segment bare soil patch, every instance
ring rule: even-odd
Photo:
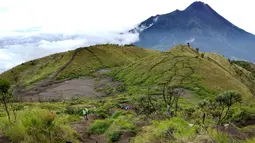
[[[59,101],[66,100],[79,97],[83,97],[94,98],[104,96],[108,96],[104,93],[97,90],[99,88],[104,88],[107,86],[114,88],[122,84],[121,82],[113,82],[111,78],[93,79],[95,78],[81,78],[79,79],[75,79],[71,80],[53,84],[48,86],[43,89],[37,90],[30,90],[26,92],[16,93],[15,95],[18,97],[19,101],[42,102],[55,101]]]
[[[3,135],[0,131],[0,143],[11,143],[9,139],[7,137],[3,136]]]

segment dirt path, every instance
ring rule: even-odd
[[[80,49],[78,49],[80,48],[76,49],[70,60],[56,72],[53,76],[54,77],[50,77],[51,80],[55,81],[56,78],[59,74],[61,72],[71,64],[76,56]]]
[[[84,120],[84,119],[82,116],[81,119],[83,120],[79,121],[73,122],[71,126],[72,126],[72,127],[76,132],[80,134],[80,139],[81,143],[106,143],[107,141],[106,137],[103,135],[90,135],[88,132],[89,125],[96,119],[98,118],[94,115],[88,115],[88,120]]]

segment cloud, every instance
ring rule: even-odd
[[[11,36],[12,37],[5,37],[0,40],[1,49],[0,50],[0,73],[9,69],[17,65],[30,60],[46,56],[57,52],[61,52],[87,46],[98,44],[112,43],[115,44],[129,44],[134,42],[139,39],[139,35],[136,33],[121,33],[123,34],[105,32],[104,34],[103,32],[99,34],[78,34],[80,35],[75,34],[71,35],[59,34],[33,34],[29,36],[28,35],[24,36],[20,36],[20,35],[15,37]]]
[[[191,39],[185,41],[185,43],[193,43],[195,40],[194,36],[193,38],[189,38]]]

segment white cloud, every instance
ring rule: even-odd
[[[193,38],[188,39],[190,40],[185,41],[185,43],[193,43],[195,40],[194,36]]]
[[[126,34],[120,35],[116,33],[128,30],[134,27],[139,23],[152,16],[171,12],[177,9],[183,10],[195,0],[160,0],[156,1],[150,0],[130,0],[128,1],[120,0],[41,0],[1,0],[0,9],[0,72],[8,69],[22,62],[54,53],[76,48],[80,46],[84,46],[102,43],[130,43],[139,39],[137,34]],[[255,11],[254,7],[255,1],[250,0],[234,1],[224,0],[202,0],[207,3],[220,14],[229,20],[234,24],[250,32],[255,33],[255,20],[252,18]],[[141,31],[149,26],[144,27],[139,27]],[[153,21],[157,21],[156,17]]]
[[[6,38],[7,44],[3,45],[1,50],[0,48],[0,73],[11,68],[26,61],[27,61],[45,56],[58,52],[61,52],[74,49],[80,47],[98,44],[110,43],[119,44],[128,44],[137,41],[139,36],[138,34],[134,34],[126,33],[122,34],[112,33],[102,33],[99,35],[92,35],[94,34],[86,35],[64,35],[60,36],[61,38],[57,36],[53,35],[53,38],[49,38],[50,40],[46,40],[40,35],[35,35],[20,37],[12,37],[13,39]],[[58,39],[54,41],[49,41],[54,39]],[[46,36],[50,37],[50,35]]]

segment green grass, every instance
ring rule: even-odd
[[[97,134],[101,134],[105,132],[109,127],[112,123],[112,120],[108,120],[108,119],[106,120],[95,120],[91,126],[89,128],[89,132],[92,133]]]
[[[77,137],[78,136],[74,130],[70,128],[69,124],[68,123],[74,120],[76,120],[79,118],[75,118],[69,115],[57,115],[53,112],[48,111],[48,110],[37,108],[33,108],[31,109],[27,109],[19,111],[18,112],[18,116],[16,121],[12,123],[9,122],[6,117],[4,117],[0,118],[1,122],[0,127],[5,136],[10,137],[11,140],[15,142],[22,142],[26,143],[41,142],[47,143],[50,142],[54,143],[59,142],[64,142],[68,140],[72,141],[73,142],[78,142]]]
[[[196,57],[198,54],[188,47],[179,45],[168,52],[163,52],[155,55],[149,56],[140,60],[133,64],[117,69],[112,72],[112,75],[116,76],[119,80],[123,80],[129,86],[139,85],[139,87],[144,86],[152,85],[156,85],[162,83],[168,83],[172,85],[180,85],[193,91],[197,94],[206,97],[211,96],[226,90],[237,90],[242,93],[245,98],[251,98],[252,94],[248,86],[245,85],[255,85],[255,84],[245,77],[248,83],[244,84],[241,79],[237,78],[231,74],[236,72],[232,66],[234,66],[229,64],[226,66],[226,59],[221,64],[221,60],[213,61],[207,58],[208,54],[206,54],[204,58]],[[231,66],[228,68],[222,68],[227,66]]]
[[[189,124],[181,118],[173,118],[169,120],[159,121],[152,121],[152,125],[144,127],[142,132],[138,133],[138,134],[132,141],[132,143],[146,143],[158,141],[167,142],[171,142],[175,141],[167,138],[169,137],[165,134],[168,128],[170,127],[176,129],[174,132],[173,136],[180,141],[190,139],[188,138],[193,138],[196,134],[196,132],[198,128],[197,126],[189,127]]]
[[[196,108],[198,102],[203,99],[208,98],[213,98],[218,94],[224,91],[231,90],[238,90],[243,96],[243,103],[232,108],[226,122],[238,123],[242,121],[255,119],[254,100],[251,99],[255,88],[255,80],[252,76],[253,69],[243,62],[230,62],[224,57],[220,55],[211,53],[198,53],[192,48],[188,48],[187,46],[179,45],[171,49],[167,52],[161,52],[130,46],[120,46],[109,44],[105,45],[98,45],[85,48],[80,48],[73,61],[57,76],[57,80],[64,80],[82,77],[96,77],[99,69],[111,69],[103,76],[110,76],[115,80],[125,82],[122,86],[115,88],[106,86],[102,91],[110,95],[117,90],[121,93],[100,99],[104,101],[104,105],[96,100],[84,98],[80,99],[74,99],[57,103],[11,103],[17,107],[22,106],[17,112],[17,122],[13,124],[9,123],[3,108],[0,108],[0,130],[13,141],[22,142],[49,142],[50,137],[53,142],[62,142],[65,140],[77,141],[77,135],[70,126],[70,122],[77,121],[82,114],[82,109],[89,108],[92,113],[98,116],[101,120],[96,120],[89,126],[89,132],[93,134],[103,134],[108,140],[108,142],[116,142],[121,138],[121,134],[127,132],[131,132],[138,135],[131,140],[135,143],[144,143],[157,141],[166,142],[194,142],[210,138],[218,142],[227,142],[234,141],[227,135],[218,133],[213,130],[197,134],[198,126],[189,127],[189,123],[196,123],[201,122],[202,112]],[[70,60],[75,51],[69,51],[52,55],[22,64],[1,74],[0,77],[10,80],[14,86],[19,85],[24,85],[27,87],[33,87],[36,83],[53,75],[64,65]],[[162,98],[162,82],[185,89],[186,94],[180,97],[178,107],[177,117],[166,119],[165,113],[166,107]],[[153,96],[153,101],[157,106],[157,111],[147,114],[137,115],[132,111],[124,111],[119,108],[120,104],[127,103],[139,107],[139,100],[149,93]],[[206,117],[206,126],[212,126],[216,122],[209,116]],[[169,129],[174,129],[173,138],[169,138],[165,133]],[[135,122],[142,123],[152,123],[143,127],[135,126]],[[251,132],[253,127],[239,129],[243,132]],[[114,110],[114,114],[109,112]],[[252,142],[252,139],[246,142]],[[50,129],[51,135],[48,134]]]
[[[111,117],[103,120],[96,120],[91,124],[89,128],[89,132],[95,134],[104,134],[107,138],[109,143],[110,142],[115,142],[119,140],[120,138],[121,133],[127,132],[131,132],[135,133],[137,132],[137,128],[133,123],[134,120],[135,122],[135,118],[134,114],[131,113],[126,111],[120,111],[116,113]]]
[[[136,133],[136,126],[134,126],[132,122],[133,116],[125,115],[127,116],[121,116],[115,119],[114,120],[110,127],[109,128],[105,133],[106,137],[107,137],[109,142],[114,142],[119,140],[120,136],[121,133],[126,132],[131,132]]]
[[[187,46],[179,45],[171,49],[167,52],[160,52],[132,46],[120,46],[108,44],[106,45],[98,45],[85,48],[80,48],[72,63],[57,75],[57,80],[77,78],[83,76],[95,76],[95,71],[102,69],[112,69],[111,76],[115,76],[119,80],[124,81],[127,89],[133,93],[139,92],[140,88],[155,85],[162,83],[168,83],[172,85],[180,85],[192,91],[193,94],[201,96],[202,98],[212,96],[226,90],[237,90],[242,93],[245,98],[249,99],[252,95],[255,85],[255,80],[249,74],[247,66],[243,66],[245,69],[235,64],[231,64],[227,59],[220,55],[211,53],[204,53],[205,57],[201,58],[201,53],[197,53],[194,48],[188,48]],[[61,53],[52,55],[29,62],[20,65],[1,74],[0,77],[10,80],[15,85],[22,85],[31,86],[35,83],[52,75],[59,69],[69,61],[74,53],[74,51]],[[139,89],[134,89],[136,85]],[[243,74],[239,75],[241,71]],[[111,91],[108,89],[107,93]]]
[[[209,129],[209,133],[212,137],[212,139],[213,137],[215,141],[219,143],[235,143],[235,140],[231,139],[228,135],[221,132],[217,132],[217,131],[213,129]]]
[[[97,70],[101,68],[109,68],[126,65],[134,62],[144,57],[157,53],[157,51],[150,50],[136,47],[128,46],[120,46],[108,44],[109,45],[100,45],[92,46],[88,48],[81,48],[75,58],[73,62],[63,71],[57,76],[57,80],[64,79],[69,79],[76,78],[82,76],[90,76]],[[50,75],[54,75],[59,69],[69,61],[74,53],[73,51],[66,52],[55,54],[42,58],[27,62],[17,66],[1,74],[0,77],[1,78],[7,79],[11,81],[13,85],[24,85],[29,86],[36,82],[40,81],[40,80],[48,78]]]
[[[19,65],[10,70],[5,72],[0,75],[1,78],[4,78],[9,80],[15,85],[30,85],[36,82],[46,78],[54,73],[70,59],[73,53],[73,51],[69,51],[71,52],[60,53],[52,55],[42,58],[34,60],[33,59],[34,65],[31,64],[31,60],[30,62],[23,63],[23,65]]]

